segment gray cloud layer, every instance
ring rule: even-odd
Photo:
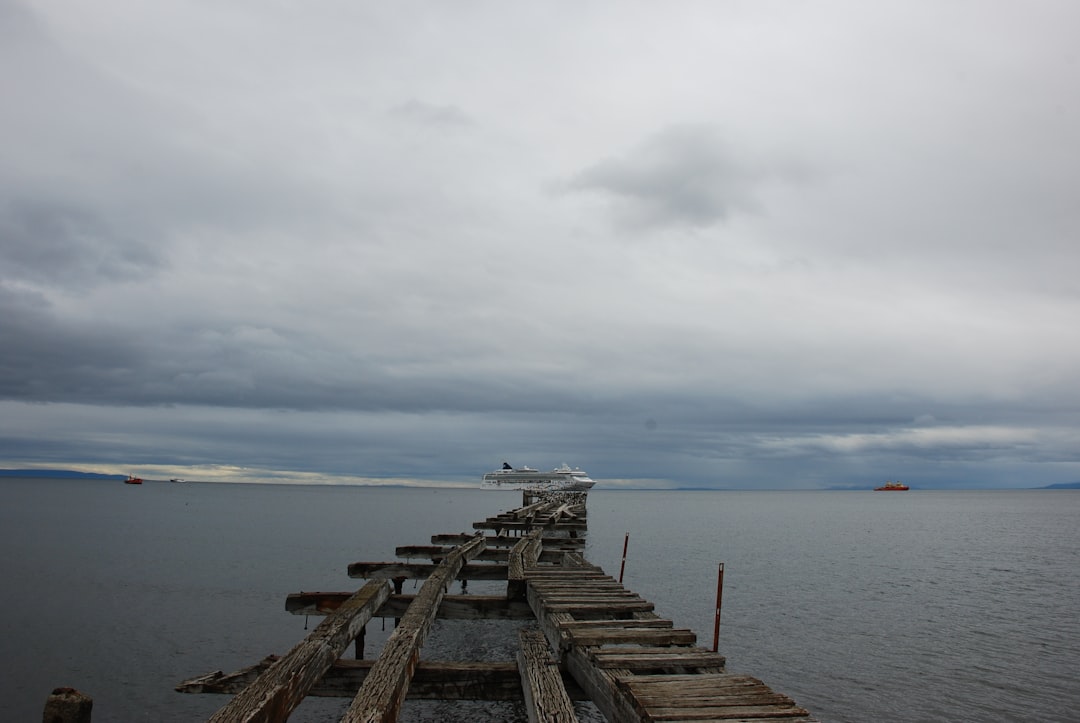
[[[11,466],[80,464],[179,470],[197,465],[334,475],[469,479],[504,459],[533,465],[580,464],[602,479],[733,487],[855,485],[899,477],[929,485],[1034,484],[1077,479],[1078,259],[1080,149],[1074,7],[1059,3],[862,4],[841,2],[716,7],[710,3],[511,7],[318,3],[307,9],[109,2],[91,9],[1,1],[0,21],[0,454]]]

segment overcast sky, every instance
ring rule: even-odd
[[[503,461],[543,468],[578,464],[604,485],[806,489],[877,484],[897,478],[921,487],[1009,487],[1080,481],[1080,5],[1072,0],[602,2],[277,2],[0,0],[0,467],[46,466],[195,479],[424,480],[471,483]]]

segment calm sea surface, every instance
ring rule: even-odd
[[[1080,721],[1080,491],[918,491],[880,495],[870,492],[622,492],[595,490],[589,496],[589,559],[618,577],[625,533],[630,533],[624,583],[656,604],[658,613],[698,632],[700,644],[711,647],[718,562],[726,563],[720,646],[731,672],[751,674],[790,695],[824,721]],[[0,620],[0,721],[39,721],[46,697],[55,686],[73,686],[94,697],[94,721],[203,721],[227,700],[223,697],[179,694],[172,687],[187,677],[250,665],[270,653],[283,653],[306,635],[304,618],[284,613],[285,595],[303,590],[356,590],[363,582],[346,577],[348,562],[392,559],[397,545],[427,544],[432,533],[471,531],[471,523],[518,505],[516,493],[471,490],[146,483],[140,487],[99,481],[0,479],[0,567],[5,611]],[[438,624],[431,638],[431,657],[466,659],[479,654],[512,659],[498,624]],[[452,704],[407,705],[409,720],[522,720],[523,710],[509,703],[464,713]],[[345,701],[315,699],[298,710],[294,721],[335,720]],[[369,645],[377,645],[388,633],[377,620],[369,626]]]

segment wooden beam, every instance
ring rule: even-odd
[[[348,575],[353,578],[376,579],[391,579],[395,578],[420,579],[429,578],[438,568],[437,564],[389,562],[355,562],[348,565]],[[451,579],[469,580],[507,580],[507,565],[498,563],[479,563],[461,566]]]
[[[654,646],[694,646],[697,641],[696,635],[692,630],[671,628],[644,628],[611,626],[613,627],[596,628],[562,629],[568,641],[567,645],[584,646],[649,645]]]
[[[227,723],[286,720],[324,673],[359,634],[374,613],[390,596],[390,586],[386,581],[374,580],[366,584],[320,624],[308,637],[268,669],[224,707],[210,718],[211,723]]]
[[[555,537],[544,537],[545,547],[549,549],[579,549],[585,546],[586,542],[585,538]],[[464,533],[455,533],[453,534],[440,534],[432,535],[430,539],[433,545],[457,545],[472,539],[475,535]],[[486,544],[490,547],[501,547],[508,548],[513,546],[521,538],[517,537],[489,535],[485,537]]]
[[[592,666],[603,669],[615,668],[639,672],[654,671],[677,668],[687,670],[723,672],[725,663],[724,657],[700,647],[659,647],[626,645],[617,647],[591,649]]]
[[[574,711],[572,702],[564,686],[557,662],[553,658],[543,633],[536,628],[519,630],[520,649],[517,656],[521,682],[529,723],[575,723],[578,719]]]
[[[523,700],[520,676],[516,662],[471,662],[419,661],[406,696],[411,699],[453,700]],[[279,658],[275,656],[269,656],[258,664],[230,673],[219,671],[187,680],[176,687],[177,692],[203,694],[236,694],[252,683]],[[331,697],[354,697],[374,664],[373,660],[341,660],[335,662],[309,692],[310,696]],[[568,693],[575,699],[584,699],[584,694],[572,680],[566,682]]]
[[[570,648],[564,655],[564,662],[568,671],[582,688],[604,716],[611,723],[640,723],[642,718],[631,697],[623,693],[619,686],[617,673],[613,671],[603,670],[594,666],[583,648]]]
[[[437,618],[455,620],[500,619],[511,620],[526,620],[534,618],[531,608],[524,601],[509,601],[502,595],[445,595],[438,609]],[[351,594],[347,592],[302,592],[287,595],[285,610],[295,615],[326,615],[337,609]],[[401,618],[416,595],[391,595],[374,617],[389,618]]]
[[[408,560],[413,558],[439,560],[446,556],[454,548],[446,546],[437,545],[425,546],[411,545],[397,547],[395,553],[398,557]],[[507,561],[509,551],[505,548],[487,549],[474,559],[483,561],[502,562]],[[562,551],[554,550],[545,551],[541,558],[544,562],[556,563],[561,559]]]
[[[529,531],[535,528],[540,527],[550,530],[556,529],[558,530],[579,531],[587,530],[587,521],[578,519],[570,521],[539,521],[525,521],[506,519],[508,520],[487,520],[473,523],[473,529],[485,529],[498,531],[515,530]]]
[[[507,598],[511,600],[524,600],[526,591],[525,570],[529,567],[535,566],[540,556],[542,547],[540,530],[535,530],[526,537],[521,538],[519,542],[511,549],[508,556],[507,591]]]
[[[392,723],[396,720],[420,656],[420,651],[448,586],[458,576],[466,562],[485,548],[483,536],[478,535],[474,540],[461,546],[442,561],[431,573],[407,611],[386,642],[381,655],[372,668],[349,708],[341,719],[342,723]]]

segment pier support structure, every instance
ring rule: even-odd
[[[590,700],[611,723],[666,720],[709,721],[753,720],[763,723],[813,722],[807,711],[755,678],[727,673],[723,656],[697,645],[696,635],[655,614],[654,606],[585,559],[586,493],[577,492],[525,497],[521,507],[473,524],[475,534],[436,534],[429,545],[397,548],[409,561],[350,563],[348,575],[369,580],[357,593],[311,592],[287,596],[286,609],[295,614],[329,616],[310,636],[282,658],[273,657],[233,674],[215,673],[182,682],[177,691],[237,694],[211,721],[281,721],[306,694],[347,696],[353,699],[342,720],[350,723],[395,722],[406,697],[523,700],[530,721],[576,721],[575,701]],[[518,632],[516,661],[464,663],[422,660],[422,648],[433,620],[482,618],[533,622]],[[397,625],[374,660],[341,661],[340,653],[354,640],[358,658],[364,655],[364,625],[373,617],[394,618]],[[471,580],[506,580],[505,595],[449,595],[452,582]],[[404,596],[402,582],[409,578],[426,580],[418,594]]]

